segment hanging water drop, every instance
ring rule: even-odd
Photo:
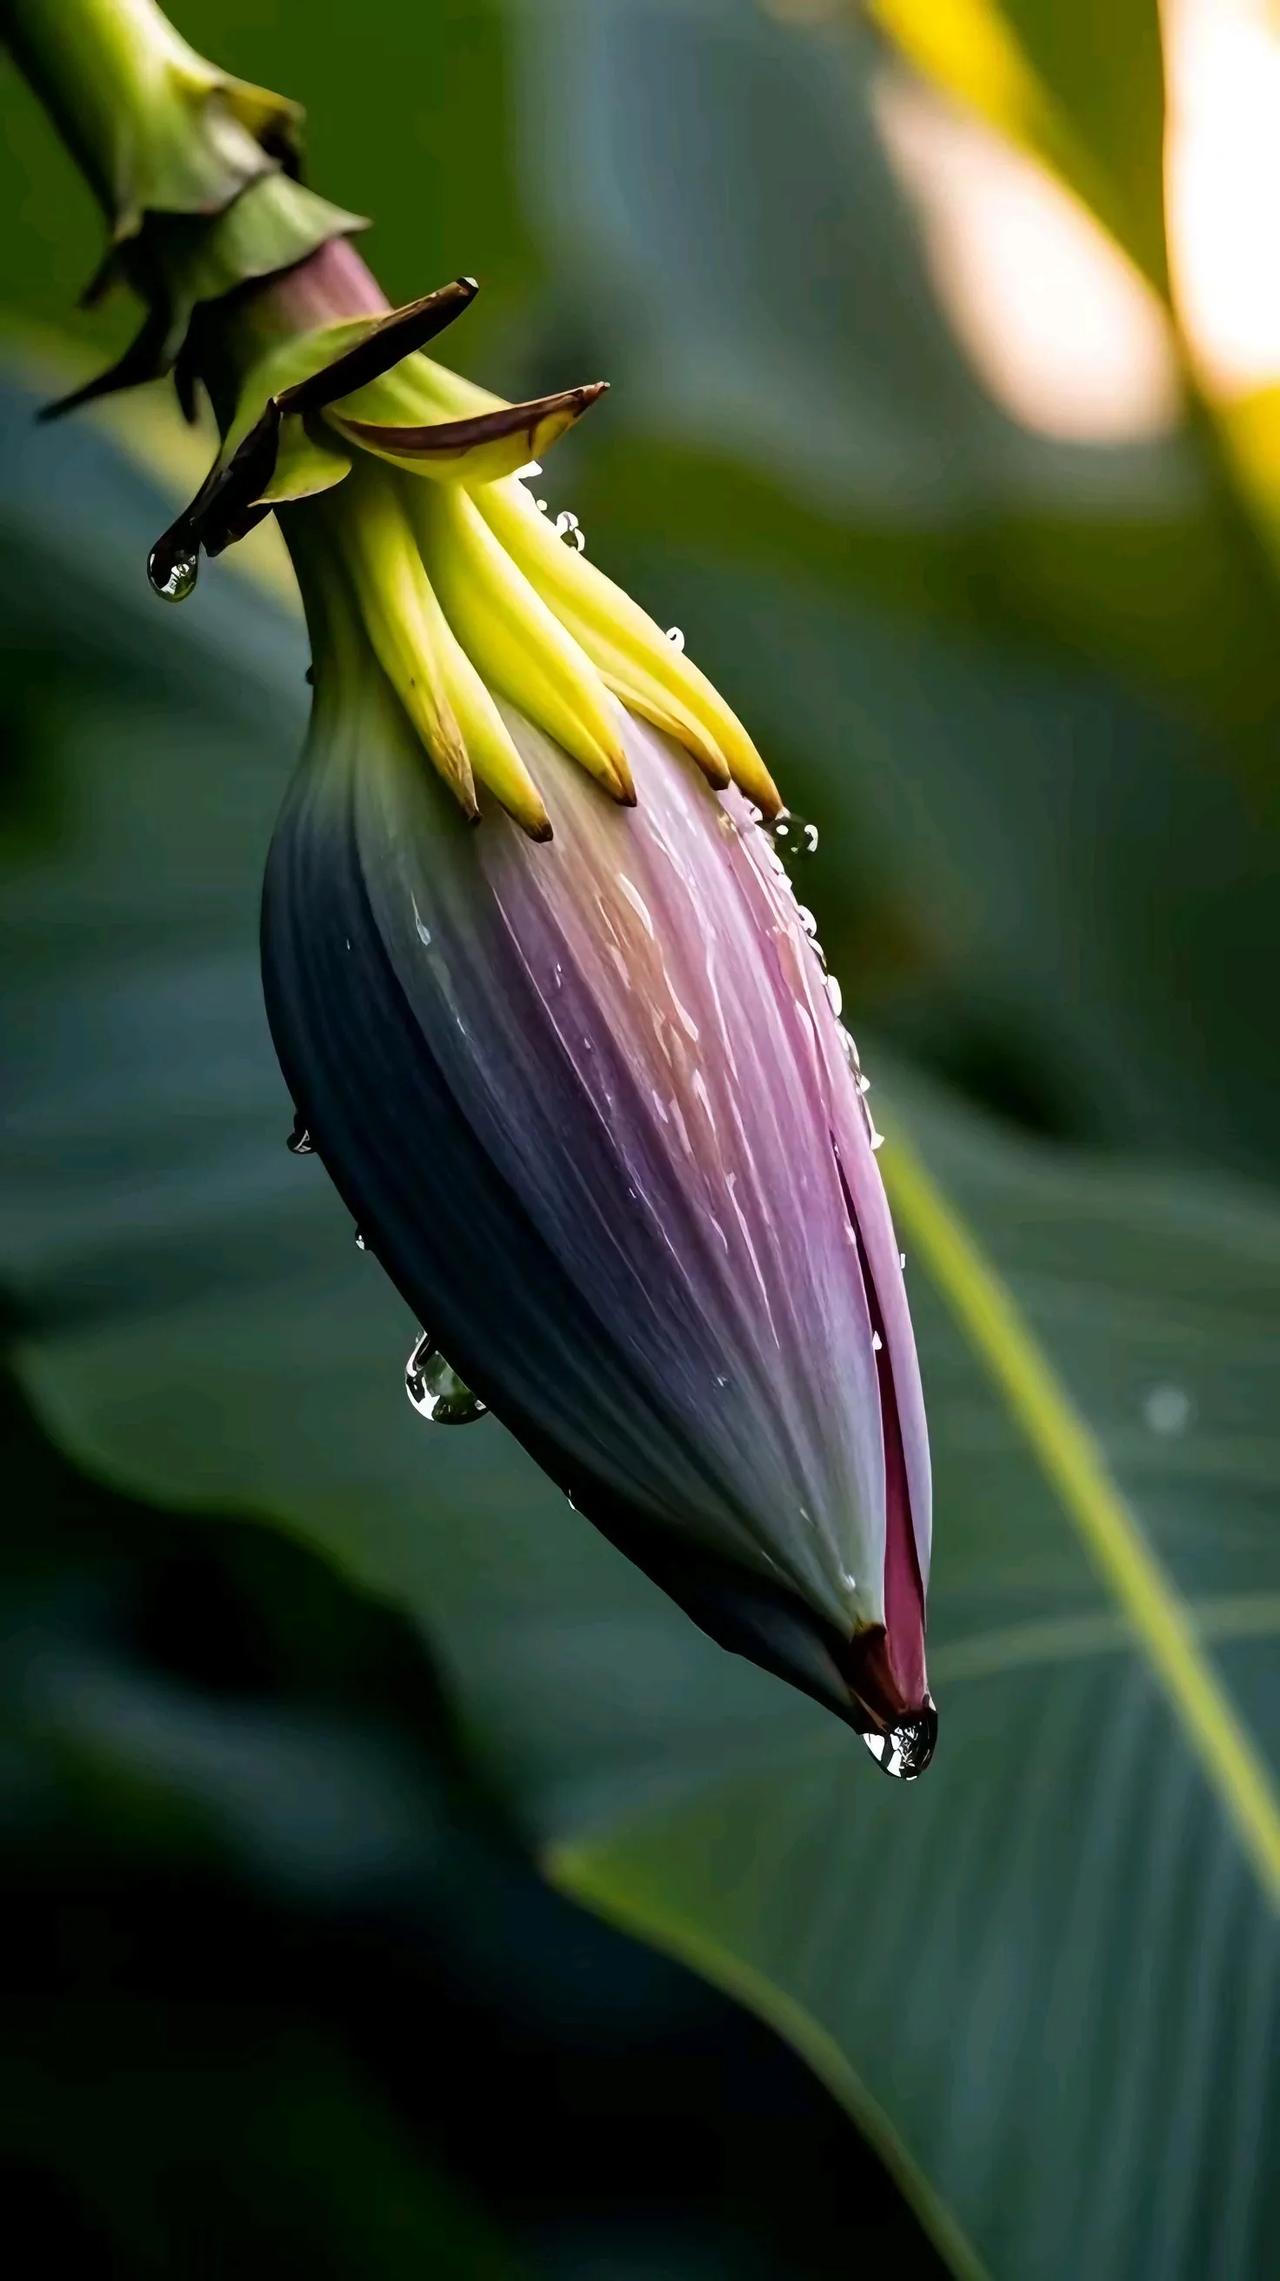
[[[936,1709],[930,1703],[918,1716],[904,1721],[884,1733],[863,1733],[861,1738],[866,1748],[884,1773],[895,1779],[908,1781],[917,1779],[930,1765],[936,1746],[938,1721]]]
[[[677,651],[683,652],[685,645],[685,637],[681,627],[673,626],[666,629],[666,638]]]
[[[841,1013],[843,1004],[841,987],[835,975],[827,974],[825,982],[826,993],[834,1016],[838,1019]]]
[[[356,1247],[362,1252],[366,1252],[368,1249],[367,1241],[362,1231],[357,1227],[354,1238]]]
[[[314,1146],[309,1132],[302,1120],[300,1114],[295,1111],[294,1124],[287,1138],[287,1146],[290,1152],[296,1155],[314,1154]]]
[[[147,571],[150,584],[157,595],[169,601],[180,602],[189,596],[197,582],[199,566],[198,548],[168,543],[163,538],[152,549],[148,558]]]
[[[465,1384],[437,1349],[430,1334],[424,1332],[417,1341],[406,1364],[405,1383],[408,1399],[418,1414],[434,1424],[449,1426],[469,1424],[486,1415],[488,1407]]]
[[[557,515],[554,525],[557,535],[580,552],[585,551],[585,538],[576,515],[572,511],[564,510]]]

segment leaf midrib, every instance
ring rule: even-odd
[[[896,1131],[882,1161],[900,1232],[914,1244],[960,1332],[980,1359],[1121,1613],[1139,1652],[1152,1669],[1272,1908],[1280,1907],[1280,1799],[1265,1765],[1205,1655],[1191,1615],[1110,1473],[1101,1450],[1007,1288],[910,1144]]]

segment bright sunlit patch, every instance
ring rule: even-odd
[[[994,398],[1031,430],[1071,440],[1116,441],[1159,432],[1175,418],[1177,387],[1163,317],[1152,293],[1074,198],[982,121],[894,67],[885,67],[876,90],[877,114],[891,157],[920,211],[937,289],[958,334]],[[1173,285],[1191,350],[1212,393],[1232,400],[1280,379],[1280,270],[1275,245],[1280,202],[1280,20],[1270,0],[1161,0],[1168,90],[1166,197]]]
[[[876,112],[890,155],[920,211],[934,281],[951,321],[992,396],[1017,419],[1037,432],[1069,440],[1120,441],[1161,431],[1175,419],[1177,392],[1163,318],[1150,289],[1075,199],[1038,166],[984,124],[893,66],[884,68],[875,88]]]
[[[1233,395],[1280,378],[1280,261],[1276,252],[1280,219],[1280,24],[1269,0],[1163,0],[1169,111],[1166,191],[1174,284],[1186,332],[1214,393]]]

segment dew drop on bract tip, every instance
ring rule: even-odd
[[[150,584],[157,595],[169,601],[182,601],[192,592],[197,582],[199,563],[198,551],[171,550],[158,543],[150,552],[147,568]]]
[[[408,1399],[419,1415],[437,1425],[465,1425],[487,1415],[487,1406],[465,1384],[437,1349],[430,1334],[424,1333],[416,1343],[406,1364],[405,1383]]]
[[[911,1781],[923,1774],[932,1760],[936,1745],[938,1720],[936,1710],[930,1703],[918,1716],[904,1721],[886,1733],[863,1733],[861,1738],[867,1750],[886,1775],[898,1780]]]
[[[299,1115],[295,1113],[294,1125],[287,1139],[287,1146],[290,1152],[296,1155],[314,1153],[314,1146],[309,1132]]]

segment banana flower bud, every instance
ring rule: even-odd
[[[887,1772],[910,1777],[927,1765],[937,1728],[923,1658],[931,1499],[925,1417],[905,1288],[856,1055],[763,819],[778,813],[779,794],[745,729],[689,659],[540,512],[520,474],[599,398],[599,383],[508,406],[427,359],[424,345],[473,295],[468,279],[393,312],[340,241],[265,290],[266,330],[225,383],[224,448],[201,493],[152,553],[153,583],[174,598],[191,588],[201,548],[213,554],[276,510],[303,589],[315,665],[312,729],[270,851],[263,910],[263,970],[273,1038],[303,1126],[373,1250],[431,1335],[412,1360],[420,1398],[425,1355],[449,1356],[445,1420],[494,1412],[607,1536],[715,1638],[820,1700],[858,1730]]]

